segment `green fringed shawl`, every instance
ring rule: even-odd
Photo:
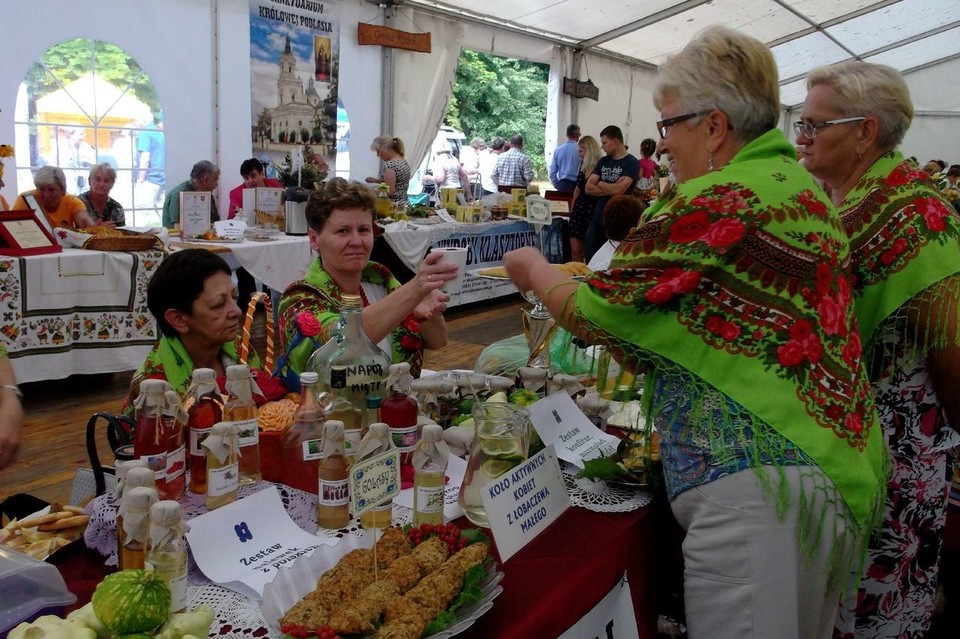
[[[574,295],[574,324],[594,342],[606,345],[627,368],[688,375],[694,380],[689,389],[693,415],[708,415],[715,407],[717,389],[748,412],[728,419],[730,424],[746,422],[754,432],[771,427],[813,460],[835,484],[862,534],[875,523],[884,484],[885,449],[869,385],[860,362],[861,349],[853,315],[852,290],[844,273],[849,261],[848,241],[836,213],[807,172],[795,161],[795,150],[777,129],[750,142],[723,168],[680,185],[672,198],[656,202],[619,248],[609,270],[595,274]],[[654,415],[663,408],[654,397],[650,409]]]
[[[957,322],[960,285],[960,219],[927,174],[914,167],[898,152],[890,152],[879,158],[848,194],[839,207],[844,227],[850,237],[855,279],[856,311],[866,352],[873,353],[873,378],[881,377],[891,362],[896,344],[882,343],[876,339],[891,329],[921,356],[931,349],[960,344]],[[927,321],[922,325],[915,321],[919,315]],[[927,307],[932,312],[918,313]]]

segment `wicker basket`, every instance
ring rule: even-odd
[[[83,248],[86,249],[106,251],[141,251],[148,250],[155,247],[162,247],[162,242],[158,236],[151,234],[145,234],[123,231],[124,236],[110,236],[106,237],[92,236],[84,243]]]

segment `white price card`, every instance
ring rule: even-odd
[[[559,458],[569,462],[582,469],[586,460],[615,453],[620,440],[616,436],[605,433],[594,425],[566,393],[554,393],[529,406],[531,422],[545,445],[553,444],[556,448]]]
[[[552,214],[550,202],[539,196],[531,196],[526,198],[526,211],[527,221],[532,224],[541,225],[550,225],[552,221]]]
[[[400,452],[396,448],[384,453],[359,461],[355,461],[350,470],[349,481],[349,488],[351,503],[351,510],[356,517],[387,501],[392,501],[400,492]]]
[[[246,222],[241,219],[231,219],[227,220],[219,220],[214,223],[214,228],[217,236],[229,239],[235,239],[242,240],[244,232],[246,228]]]
[[[481,488],[480,494],[501,559],[504,563],[557,519],[571,504],[564,483],[562,474],[554,447],[548,446],[523,463],[511,469]]]

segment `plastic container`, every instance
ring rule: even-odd
[[[63,616],[66,606],[76,602],[77,597],[68,591],[62,576],[56,567],[5,547],[0,546],[0,624],[0,639],[6,639],[8,632],[21,623],[32,621],[43,615],[54,615]]]

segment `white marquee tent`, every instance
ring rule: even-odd
[[[402,0],[396,8],[367,0],[328,0],[338,6],[341,23],[340,93],[352,123],[352,176],[359,178],[377,173],[377,158],[367,150],[370,139],[389,131],[405,139],[412,159],[426,151],[441,121],[461,47],[549,64],[547,140],[556,140],[571,120],[595,135],[605,124],[619,124],[632,144],[654,134],[653,124],[659,117],[650,98],[657,65],[706,25],[719,22],[744,31],[770,44],[780,67],[785,130],[804,97],[803,76],[813,66],[853,58],[890,64],[904,71],[918,112],[902,150],[923,160],[933,157],[960,162],[960,16],[958,0],[626,0],[605,3],[597,0],[476,0]],[[0,23],[6,27],[0,45],[0,141],[14,140],[13,118],[19,85],[33,61],[54,44],[76,37],[90,37],[115,44],[130,53],[150,76],[164,107],[169,182],[185,180],[194,161],[210,158],[223,167],[222,197],[239,177],[237,167],[250,153],[249,0],[47,0],[42,3],[6,0],[0,3]],[[356,44],[358,22],[383,24],[408,31],[430,31],[434,50],[429,55]],[[572,99],[561,92],[562,77],[588,78],[600,89],[599,101]],[[9,185],[3,195],[15,196]]]

